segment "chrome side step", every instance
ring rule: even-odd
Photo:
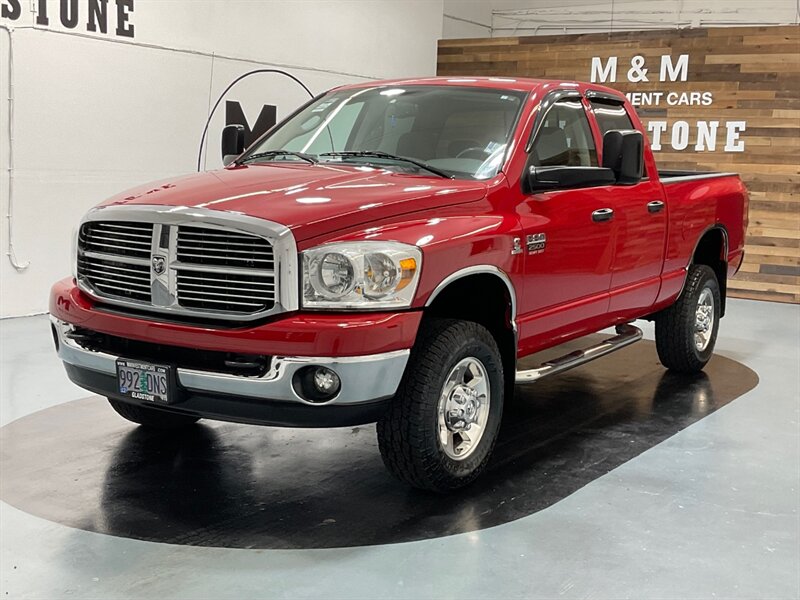
[[[544,363],[540,367],[516,372],[515,384],[525,384],[532,383],[546,376],[554,375],[579,366],[616,351],[640,340],[644,333],[638,328],[629,324],[616,326],[617,335],[607,339],[595,345],[582,350],[578,350]]]

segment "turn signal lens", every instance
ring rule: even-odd
[[[408,258],[400,260],[400,269],[401,267],[400,280],[395,289],[398,291],[403,289],[409,285],[414,279],[417,268],[417,261],[413,258]]]

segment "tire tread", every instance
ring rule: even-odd
[[[386,413],[377,425],[379,448],[387,469],[399,479],[414,487],[433,491],[444,492],[466,485],[476,478],[485,467],[496,439],[496,434],[490,441],[489,451],[468,476],[455,477],[442,468],[437,441],[430,433],[427,420],[430,414],[429,403],[439,401],[431,392],[431,385],[438,385],[443,365],[452,355],[453,349],[463,345],[468,339],[476,339],[488,345],[497,358],[497,365],[502,383],[502,364],[496,342],[488,330],[475,322],[436,318],[426,320],[420,330],[399,388]],[[492,402],[503,401],[492,397]]]
[[[719,319],[719,288],[714,271],[706,265],[692,265],[689,269],[685,286],[683,292],[673,305],[660,312],[655,319],[657,353],[662,364],[669,369],[677,372],[692,373],[701,371],[712,355],[716,334],[712,339],[706,351],[706,356],[699,356],[694,346],[693,336],[689,332],[689,323],[694,323],[698,295],[707,281],[712,280],[715,284],[715,320]]]

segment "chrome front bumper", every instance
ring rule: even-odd
[[[380,354],[351,357],[299,357],[273,356],[269,371],[262,376],[244,376],[180,368],[176,370],[179,385],[191,392],[206,394],[220,394],[256,400],[266,400],[300,404],[317,407],[350,406],[391,398],[396,392],[408,361],[410,350],[401,350]],[[63,362],[78,368],[116,377],[116,361],[119,357],[108,353],[93,351],[81,346],[68,335],[73,328],[70,324],[51,317],[57,341],[57,352]],[[301,368],[309,365],[324,366],[336,372],[341,382],[341,391],[332,399],[323,403],[314,403],[306,401],[297,394],[292,383],[295,372]]]

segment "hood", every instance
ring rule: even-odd
[[[232,167],[222,170],[198,173],[148,184],[122,193],[107,200],[104,205],[130,204],[201,207],[221,211],[229,211],[270,220],[288,226],[299,241],[345,228],[377,221],[402,214],[480,200],[486,195],[486,184],[479,181],[446,179],[434,176],[409,175],[371,167],[348,165],[280,165],[273,162]]]

